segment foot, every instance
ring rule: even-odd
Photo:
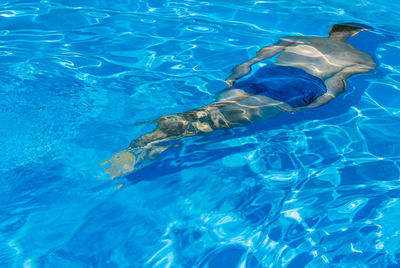
[[[137,161],[137,156],[136,156],[129,150],[124,150],[114,155],[111,159],[104,161],[99,165],[102,166],[109,163],[110,163],[110,165],[104,172],[110,175],[111,175],[111,179],[128,173],[133,171],[135,167],[135,165]]]

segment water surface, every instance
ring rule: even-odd
[[[9,1],[0,3],[0,136],[0,266],[10,267],[263,267],[368,266],[398,266],[400,261],[399,225],[400,93],[400,19],[399,4],[395,1],[255,1],[114,1]],[[219,131],[207,136],[186,138],[145,167],[125,177],[110,181],[97,164],[129,145],[130,141],[153,128],[151,124],[135,124],[208,104],[223,87],[231,68],[253,56],[259,48],[269,45],[282,36],[303,35],[325,36],[332,23],[354,21],[374,26],[384,39],[375,44],[372,39],[357,43],[373,53],[380,65],[374,72],[349,78],[349,92],[323,107],[228,131]]]

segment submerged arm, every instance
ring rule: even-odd
[[[256,57],[255,57],[251,59],[250,60],[238,65],[232,69],[232,73],[226,80],[228,87],[232,86],[235,82],[238,79],[248,74],[251,70],[251,65],[252,65],[259,62],[263,60],[274,56],[282,51],[288,46],[294,43],[294,41],[288,40],[280,40],[277,44],[267,47],[260,49],[257,53]]]
[[[306,106],[300,107],[293,110],[297,110],[295,111],[306,109],[319,107],[320,106],[326,104],[339,95],[347,89],[347,84],[345,80],[352,75],[362,73],[368,72],[375,68],[375,63],[370,64],[358,64],[347,67],[330,78],[325,81],[326,89],[327,87],[327,92],[317,98],[310,104]]]

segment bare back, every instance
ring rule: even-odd
[[[373,59],[371,56],[342,40],[333,40],[327,37],[290,37],[282,39],[282,41],[291,43],[278,57],[276,64],[280,65],[296,67],[302,69],[311,74],[324,80],[327,78],[349,66],[361,64],[371,66],[375,64]]]

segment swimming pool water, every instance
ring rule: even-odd
[[[340,0],[276,1],[152,1],[148,0],[126,1],[29,1],[0,2],[0,213],[0,267],[317,267],[398,267],[400,263],[400,161],[400,13],[397,1],[344,1]],[[371,25],[384,37],[378,45],[368,38],[360,44],[366,49],[372,48],[379,65],[375,71],[349,78],[349,91],[326,106],[294,114],[284,114],[274,119],[245,127],[184,139],[136,172],[110,181],[98,164],[129,145],[131,140],[155,127],[146,123],[163,115],[181,112],[210,103],[214,94],[222,89],[231,68],[253,56],[259,48],[271,44],[280,37],[290,35],[308,35],[325,36],[332,23],[353,21]]]

